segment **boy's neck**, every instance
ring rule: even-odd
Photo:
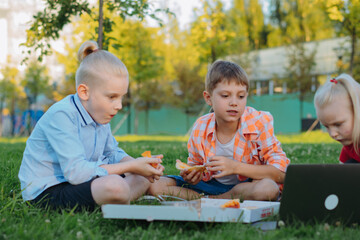
[[[225,144],[227,143],[233,138],[237,131],[239,122],[236,122],[232,124],[224,123],[220,123],[216,122],[216,136],[219,142],[223,144]]]

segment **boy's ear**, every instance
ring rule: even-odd
[[[204,99],[206,103],[210,106],[212,106],[211,97],[210,93],[206,91],[204,91],[203,94]]]
[[[79,84],[77,88],[77,92],[80,99],[86,101],[89,99],[89,87],[85,84]]]

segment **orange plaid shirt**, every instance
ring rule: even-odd
[[[258,111],[251,107],[246,107],[239,124],[235,137],[233,158],[240,162],[257,165],[264,165],[268,164],[273,166],[286,173],[286,167],[290,164],[290,160],[286,156],[281,147],[280,143],[274,135],[273,118],[269,112]],[[216,139],[214,134],[215,130],[215,113],[210,113],[199,118],[194,125],[188,143],[188,150],[189,154],[188,161],[189,165],[201,165],[206,163],[210,157],[216,155],[215,150]],[[209,181],[212,177],[213,172],[207,172],[204,176],[203,181]],[[248,178],[240,175],[238,177],[241,182]]]

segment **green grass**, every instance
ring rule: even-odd
[[[321,224],[315,225],[304,225],[300,223],[296,226],[286,226],[275,230],[264,232],[248,224],[234,223],[204,223],[160,221],[153,222],[111,219],[103,219],[100,208],[93,212],[82,212],[74,213],[66,210],[59,212],[42,210],[22,203],[19,180],[17,176],[25,144],[22,140],[20,141],[4,141],[0,143],[0,239],[182,239],[318,239],[359,239],[360,229],[356,227],[329,226]],[[176,159],[186,160],[187,154],[186,143],[181,141],[165,142],[137,141],[139,142],[124,142],[119,145],[131,155],[137,158],[144,150],[151,150],[153,154],[163,153],[165,157],[163,162],[166,169],[166,174],[179,174],[174,165]],[[282,146],[293,163],[338,163],[338,157],[341,147],[338,143],[316,144],[309,144],[289,143]]]

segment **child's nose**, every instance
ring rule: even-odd
[[[115,104],[115,109],[117,110],[121,110],[122,108],[122,101],[120,101]]]
[[[329,134],[334,140],[338,135],[338,134],[336,130],[332,128],[329,128]]]
[[[236,97],[232,97],[230,100],[230,105],[233,106],[237,106],[238,103],[237,102],[238,99]]]

